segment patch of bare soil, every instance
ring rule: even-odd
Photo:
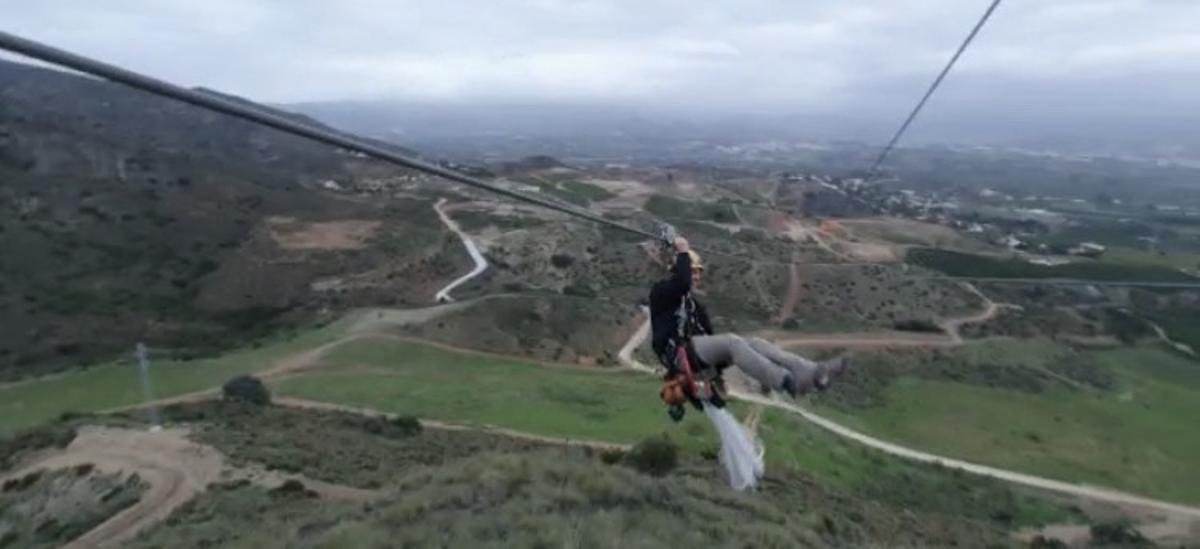
[[[897,218],[840,219],[838,223],[863,240],[870,239],[894,244],[927,246],[957,249],[968,251],[994,251],[992,247],[985,243],[968,237],[951,228],[935,224]]]
[[[267,219],[267,228],[272,239],[282,248],[288,250],[349,250],[366,248],[366,242],[376,234],[383,222],[364,220],[349,220],[308,223],[285,217],[272,217]]]

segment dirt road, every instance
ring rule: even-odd
[[[877,348],[907,348],[950,347],[963,345],[964,341],[960,333],[962,325],[987,321],[995,317],[1004,305],[996,303],[984,295],[969,283],[962,283],[963,288],[977,295],[985,305],[981,311],[961,316],[947,318],[938,323],[944,334],[892,331],[882,332],[819,334],[781,338],[770,338],[783,348],[830,348],[834,347],[858,349]]]
[[[648,308],[644,307],[642,309],[644,320],[638,329],[634,332],[621,349],[618,354],[618,361],[623,365],[628,368],[647,373],[653,374],[657,374],[657,368],[646,365],[633,358],[633,352],[646,341],[650,333],[651,327]]]
[[[984,322],[993,318],[997,315],[1001,305],[996,303],[981,292],[972,284],[968,282],[963,282],[959,285],[980,299],[984,305],[984,309],[978,313],[945,319],[939,325],[954,342],[962,343],[960,330],[963,325],[967,324]]]
[[[443,209],[446,199],[441,197],[434,205],[434,209],[444,224],[459,237],[475,265],[470,272],[453,281],[435,294],[435,301],[441,303],[453,301],[449,293],[454,289],[480,274],[488,268],[488,263],[473,241],[463,232],[456,222],[447,215]]]
[[[423,427],[442,430],[467,431],[496,434],[520,439],[557,445],[587,447],[604,450],[628,450],[632,445],[591,440],[544,436],[490,425],[464,425],[425,419],[419,419]],[[365,407],[359,407],[288,397],[283,397],[272,400],[277,405],[308,409],[339,411],[361,415],[393,418],[397,415]]]
[[[789,283],[785,297],[779,311],[773,321],[777,323],[782,322],[792,316],[799,298],[801,283],[795,257],[793,257],[793,261],[789,264]]]

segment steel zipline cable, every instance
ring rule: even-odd
[[[332,145],[415,170],[597,223],[619,230],[656,239],[660,237],[648,231],[625,225],[592,213],[564,206],[551,201],[500,187],[474,177],[422,160],[410,157],[351,136],[302,123],[267,111],[252,104],[243,104],[225,99],[213,94],[185,88],[128,70],[8,33],[0,31],[0,49],[11,51],[37,60],[61,66],[148,92],[273,128],[284,132]]]
[[[867,180],[876,174],[879,167],[933,94],[988,20],[1002,0],[993,0],[990,5],[959,47],[916,105],[868,170]]]

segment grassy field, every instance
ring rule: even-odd
[[[733,223],[737,222],[737,217],[730,205],[726,204],[700,202],[684,200],[660,194],[655,194],[650,197],[644,206],[645,211],[665,219],[678,220],[697,220],[712,221],[720,223]]]
[[[316,399],[431,419],[498,426],[550,436],[632,442],[663,433],[681,445],[687,465],[674,480],[694,487],[668,496],[654,479],[615,468],[598,469],[598,461],[551,450],[549,457],[515,457],[543,446],[488,434],[427,432],[398,438],[372,420],[348,414],[273,408],[258,411],[219,403],[176,406],[163,411],[168,421],[192,423],[199,439],[218,447],[235,463],[246,461],[366,488],[400,486],[400,493],[423,493],[428,481],[448,474],[446,485],[429,489],[438,494],[453,492],[446,504],[479,494],[503,516],[530,516],[527,505],[566,504],[599,532],[638,529],[644,504],[652,500],[677,508],[714,505],[757,509],[739,520],[712,525],[723,540],[741,537],[737,524],[776,524],[776,513],[793,516],[797,530],[786,524],[772,539],[807,539],[812,531],[830,544],[895,543],[960,542],[982,535],[995,541],[1000,533],[1028,525],[1087,520],[1067,505],[987,479],[894,458],[845,441],[790,414],[770,409],[763,412],[759,430],[767,446],[768,475],[761,501],[725,492],[713,461],[718,445],[708,421],[693,410],[682,424],[671,423],[657,397],[657,380],[643,374],[538,365],[438,349],[425,345],[381,338],[357,341],[332,349],[312,372],[273,383],[276,394]],[[238,546],[272,545],[280,540],[256,537],[254,523],[275,524],[293,540],[332,537],[337,540],[392,539],[391,526],[420,516],[453,524],[464,515],[428,515],[409,506],[428,497],[388,499],[379,509],[399,509],[400,514],[366,512],[328,531],[331,516],[346,516],[342,507],[333,515],[319,513],[317,507],[247,486],[232,486],[204,496],[146,539],[170,545],[166,540],[220,539]],[[202,367],[209,377],[250,370],[295,347],[283,346],[239,354]],[[542,531],[555,540],[572,535],[559,520],[519,529],[518,540]],[[337,332],[331,327],[289,345],[314,346]],[[613,512],[633,522],[609,528]],[[484,469],[465,471],[449,463],[475,463]],[[404,531],[419,538],[432,530],[415,528]],[[475,527],[454,535],[481,536]],[[509,498],[529,493],[537,502]],[[762,538],[759,546],[786,545]],[[483,521],[477,528],[491,528],[497,521]],[[735,403],[739,417],[749,410]],[[644,497],[643,487],[658,495]]]
[[[535,185],[545,193],[580,207],[588,207],[592,202],[606,200],[617,196],[602,187],[576,180],[568,180],[557,182],[538,177],[518,177],[517,180],[526,183]]]
[[[0,388],[0,436],[9,435],[20,430],[52,420],[67,412],[92,412],[138,404],[144,399],[136,364],[122,362],[97,366],[83,370]],[[256,348],[231,353],[217,358],[188,361],[152,362],[151,377],[154,393],[159,399],[217,387],[232,377],[269,368],[280,357],[335,340],[343,331],[347,321],[339,321],[291,339],[281,339]]]
[[[1033,264],[1019,259],[999,259],[987,256],[927,248],[912,248],[905,257],[906,262],[939,271],[952,276],[1011,278],[1071,278],[1100,281],[1119,280],[1131,280],[1165,282],[1195,282],[1199,280],[1174,268],[1159,264],[1084,260],[1062,265],[1050,266]]]
[[[669,429],[672,425],[657,397],[658,384],[652,377],[629,371],[603,372],[552,366],[538,367],[521,361],[455,353],[409,342],[382,340],[363,340],[338,347],[323,358],[321,369],[311,375],[283,380],[275,387],[278,394],[373,408],[382,411],[463,423],[494,425],[546,435],[629,443],[651,433]],[[706,434],[708,430],[689,427],[706,421],[700,413],[690,413],[682,431]],[[368,365],[374,370],[369,376],[353,370],[360,365]]]
[[[566,191],[584,196],[589,200],[595,202],[607,200],[617,197],[617,195],[597,185],[576,180],[566,180],[559,183]]]
[[[536,366],[510,360],[482,358],[399,341],[361,341],[340,347],[327,356],[319,373],[281,381],[274,389],[280,394],[366,407],[388,412],[463,423],[485,424],[564,438],[574,437],[628,443],[664,431],[688,452],[712,455],[719,448],[710,426],[702,414],[691,409],[683,424],[671,423],[657,397],[657,382],[651,376],[630,372],[609,373],[549,366]],[[897,460],[846,442],[787,413],[769,409],[762,414],[761,433],[766,442],[768,467],[800,471],[840,488],[872,499],[949,515],[964,515],[994,521],[993,514],[1012,524],[1035,524],[1071,518],[1063,508],[1013,492],[999,483]],[[735,402],[734,413],[743,414],[746,409]]]
[[[981,356],[986,359],[975,363],[975,370],[1001,372],[1016,384],[969,378],[959,381],[919,372],[901,377],[886,385],[881,398],[868,400],[867,406],[827,408],[823,410],[851,426],[911,446],[984,463],[1066,480],[1092,483],[1182,502],[1200,503],[1200,483],[1194,482],[1194,466],[1200,459],[1200,438],[1194,430],[1195,418],[1200,416],[1200,365],[1159,348],[1134,348],[1081,354],[1073,359],[1111,373],[1115,384],[1108,389],[1062,384],[1033,384],[1016,379],[1012,365],[1043,369],[1053,367],[1019,356],[1026,344],[1010,344],[1018,355],[1003,357],[1003,348]],[[939,368],[935,359],[928,368]]]
[[[1130,248],[1120,247],[1112,247],[1107,249],[1101,257],[1101,262],[1129,265],[1152,265],[1175,269],[1187,269],[1192,270],[1200,268],[1200,254],[1180,253],[1170,253],[1163,255],[1157,253]]]

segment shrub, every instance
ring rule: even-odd
[[[605,449],[600,452],[600,458],[602,462],[609,465],[613,465],[619,463],[625,458],[626,454],[625,452],[619,449]]]
[[[389,421],[393,431],[405,437],[420,434],[423,430],[423,426],[417,418],[410,416],[398,416]]]
[[[1112,522],[1108,523],[1095,524],[1090,527],[1091,541],[1092,545],[1112,545],[1124,547],[1151,546],[1151,544],[1142,534],[1126,522]]]
[[[906,331],[928,333],[943,333],[942,328],[932,321],[927,319],[908,319],[894,322],[893,328],[900,331]]]
[[[246,375],[242,375],[234,378],[225,383],[222,388],[224,399],[245,402],[257,405],[268,405],[271,401],[270,393],[266,386],[257,378]]]
[[[1153,335],[1153,330],[1145,321],[1122,310],[1108,308],[1103,310],[1104,314],[1102,318],[1105,330],[1114,335],[1117,339],[1126,344],[1134,343],[1139,339]]]
[[[655,476],[663,476],[676,468],[678,464],[678,446],[670,439],[663,435],[645,438],[634,446],[625,457],[625,461],[628,465],[641,472]]]
[[[306,498],[315,498],[319,496],[315,491],[308,489],[301,481],[294,479],[287,479],[284,483],[277,487],[270,490],[270,495],[277,497],[293,498],[297,497]]]
[[[562,294],[565,295],[578,297],[593,298],[597,296],[597,292],[592,288],[585,284],[569,284],[562,289]]]
[[[552,265],[559,269],[565,269],[571,266],[575,261],[572,256],[563,254],[553,254],[550,259]]]
[[[417,418],[409,416],[401,416],[390,419],[382,416],[368,418],[362,423],[362,427],[369,433],[390,438],[407,438],[422,433],[423,427]]]
[[[1049,538],[1042,535],[1036,535],[1031,541],[1029,547],[1032,549],[1065,549],[1069,546],[1064,542],[1056,538]]]

